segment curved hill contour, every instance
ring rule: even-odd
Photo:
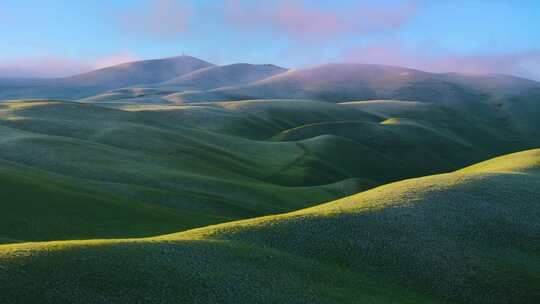
[[[178,76],[184,75],[199,69],[212,66],[212,64],[191,56],[180,56],[160,59],[138,61],[121,64],[74,76],[61,79],[61,82],[68,85],[81,86],[120,87],[144,84],[162,82]]]
[[[540,114],[540,83],[534,81],[516,77],[501,75],[440,74],[399,67],[380,65],[339,63],[341,64],[329,64],[303,69],[293,70],[247,85],[207,90],[182,92],[168,96],[167,100],[183,103],[259,99],[307,99],[331,102],[342,102],[363,100],[388,99],[410,100],[435,103],[486,119],[499,121],[501,125],[510,126],[525,132],[540,133],[540,123],[537,118]]]
[[[539,301],[540,246],[539,237],[540,202],[539,150],[531,150],[494,159],[457,172],[397,182],[326,204],[292,213],[230,223],[148,239],[81,241],[0,245],[0,299],[12,303],[37,300],[52,302],[134,301],[141,298],[150,303],[167,302],[212,302],[351,303],[366,301],[374,303],[534,303]]]
[[[381,101],[340,104],[310,101],[266,100],[188,105],[172,105],[132,106],[121,109],[107,108],[85,103],[43,100],[0,103],[0,177],[10,182],[0,183],[0,191],[9,197],[15,189],[28,189],[16,200],[0,203],[0,238],[22,241],[35,241],[108,237],[132,237],[171,232],[247,218],[296,210],[348,195],[396,180],[450,171],[499,155],[538,146],[538,141],[500,128],[492,122],[481,121],[438,105],[410,102]],[[159,217],[146,221],[141,219],[147,207],[159,213]],[[160,221],[164,224],[147,231],[143,228]],[[55,195],[53,190],[60,187],[70,189]],[[113,208],[115,212],[105,213],[105,205]],[[52,190],[45,185],[61,185]],[[77,228],[69,228],[77,221]]]
[[[165,82],[162,85],[166,87],[171,86],[186,89],[213,89],[221,87],[242,85],[254,82],[283,73],[288,70],[286,69],[270,64],[262,64],[258,65],[242,63],[220,66],[213,66],[195,71],[186,75],[180,76]]]

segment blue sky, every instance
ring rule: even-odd
[[[401,65],[438,72],[451,71],[474,73],[505,73],[540,79],[540,1],[465,0],[461,1],[427,0],[332,1],[316,0],[307,1],[187,0],[133,0],[90,1],[46,0],[1,0],[0,5],[0,34],[3,40],[0,50],[0,76],[62,76],[130,60],[165,57],[184,53],[220,64],[238,62],[273,63],[289,67],[299,67],[327,62],[348,61]]]

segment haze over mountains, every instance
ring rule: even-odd
[[[212,64],[196,58],[188,56],[170,57],[169,58],[134,62],[121,64],[78,75],[63,78],[26,80],[22,79],[15,80],[5,79],[0,79],[0,95],[2,99],[10,98],[14,99],[19,98],[44,98],[75,99],[85,97],[112,89],[135,85],[142,85],[166,81],[199,69],[212,66]]]

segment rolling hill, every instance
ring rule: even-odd
[[[75,193],[87,194],[88,207],[102,205],[105,201],[120,200],[115,209],[130,209],[130,202],[162,212],[172,224],[161,226],[159,231],[169,232],[239,219],[296,210],[341,197],[395,180],[449,171],[498,155],[537,146],[539,142],[533,137],[529,138],[496,125],[440,106],[413,102],[379,101],[338,104],[323,102],[279,100],[249,101],[192,105],[128,105],[118,108],[108,108],[86,103],[55,101],[10,102],[0,105],[0,159],[12,165],[8,175],[25,176],[32,172],[32,182],[25,184],[37,193],[21,198],[16,204],[22,210],[37,210],[22,220],[11,213],[12,204],[0,204],[3,221],[8,225],[18,222],[30,223],[16,232],[7,230],[0,234],[1,238],[19,240],[48,240],[72,238],[93,238],[103,236],[102,226],[109,227],[115,237],[144,236],[148,233],[114,217],[102,220],[98,226],[83,215],[77,221],[89,223],[78,230],[53,228],[35,205],[33,197],[50,196],[38,184],[59,184]],[[82,201],[66,194],[57,196],[47,204],[63,204],[70,207],[70,200]],[[51,218],[77,218],[66,208],[66,213],[59,212]],[[89,213],[100,219],[102,208]],[[4,189],[26,187],[14,185],[16,179]]]
[[[0,102],[0,303],[358,303],[539,303],[540,267],[540,196],[540,83],[503,75],[436,74],[398,67],[356,64],[331,64],[291,71],[272,65],[237,64],[218,66],[187,56],[129,63],[61,79],[0,79],[0,100],[20,97],[24,99]]]
[[[263,65],[243,64],[232,64],[221,66],[211,66],[206,68],[202,68],[158,84],[154,83],[150,84],[145,87],[124,88],[110,91],[83,99],[82,102],[103,103],[135,103],[139,104],[164,103],[172,103],[171,100],[178,91],[201,90],[211,89],[235,85],[247,84],[285,72],[286,69],[272,65],[267,64]]]
[[[497,121],[500,125],[525,133],[538,135],[540,131],[539,113],[540,84],[534,81],[506,75],[480,75],[449,73],[431,73],[401,67],[367,64],[342,63],[321,65],[309,68],[288,70],[272,65],[236,64],[217,66],[191,56],[182,56],[128,63],[70,77],[57,79],[0,79],[0,100],[43,98],[80,100],[84,102],[111,104],[123,103],[156,104],[192,103],[262,99],[291,99],[325,101],[334,103],[383,99],[405,100],[434,103],[488,120]]]
[[[257,99],[306,99],[333,102],[342,102],[363,100],[386,99],[408,100],[435,103],[467,113],[493,120],[498,120],[502,124],[509,125],[525,132],[539,132],[538,118],[539,110],[540,84],[534,81],[510,76],[498,75],[437,74],[399,67],[364,64],[327,64],[310,68],[293,70],[246,85],[208,90],[182,92],[165,97],[168,101],[187,103],[194,102]]]
[[[222,87],[244,85],[277,75],[285,72],[288,70],[274,65],[268,64],[253,65],[253,64],[238,63],[236,64],[209,67],[204,69],[200,69],[189,74],[180,76],[176,78],[167,81],[162,84],[165,87],[177,87],[186,90],[205,90],[218,88]]]
[[[301,303],[356,303],[360,302],[381,303],[536,303],[540,298],[537,287],[540,282],[539,236],[540,150],[531,150],[498,158],[452,173],[407,180],[383,186],[326,204],[291,213],[217,225],[185,232],[152,238],[15,244],[0,246],[0,299],[7,303],[40,302],[130,302],[142,300],[149,303],[174,302],[212,303],[216,302]]]

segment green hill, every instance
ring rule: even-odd
[[[17,244],[0,246],[0,299],[7,303],[39,302],[60,303],[134,302],[249,303],[359,303],[534,303],[539,301],[540,246],[539,239],[540,150],[532,150],[498,158],[452,173],[407,180],[383,186],[323,205],[291,213],[224,224],[154,238]]]
[[[363,100],[388,99],[410,100],[423,102],[436,103],[455,110],[487,119],[528,132],[540,133],[540,126],[537,118],[539,114],[538,100],[540,96],[540,83],[526,79],[502,75],[438,74],[400,67],[368,64],[338,63],[288,71],[253,83],[209,90],[179,92],[163,97],[170,101],[183,103],[259,99],[280,99],[284,98],[316,100],[330,102],[343,102]]]
[[[0,198],[2,212],[0,216],[0,243],[9,243],[23,241],[75,239],[132,237],[149,236],[181,230],[225,220],[204,214],[184,212],[180,213],[170,208],[146,204],[122,198],[103,191],[87,189],[76,185],[75,181],[57,176],[52,178],[50,173],[18,165],[4,161],[0,161]],[[79,183],[84,184],[82,179]]]
[[[272,100],[206,104],[183,106],[125,106],[118,109],[80,103],[56,101],[13,102],[0,105],[0,160],[10,168],[3,176],[31,176],[31,181],[14,178],[0,187],[4,190],[29,188],[28,195],[19,197],[17,202],[0,202],[0,219],[9,227],[20,220],[11,210],[17,206],[19,212],[28,211],[19,230],[3,229],[0,238],[11,240],[86,239],[100,237],[131,237],[170,232],[246,218],[292,211],[359,192],[386,183],[403,179],[454,170],[494,156],[534,146],[536,142],[532,139],[475,118],[454,112],[443,107],[400,103],[404,109],[394,109],[396,102],[370,102],[365,109],[364,103],[340,104],[306,101]],[[131,214],[132,204],[160,213],[162,217],[142,219],[142,214]],[[52,197],[40,203],[44,211],[58,203],[65,207],[45,218],[34,197]],[[117,201],[114,212],[118,217],[104,216],[106,208],[97,207]],[[158,218],[167,224],[148,230],[132,225],[133,221],[150,227]],[[73,202],[81,202],[88,211],[75,218],[69,214],[78,208]],[[38,185],[56,185],[71,191],[54,193]],[[76,221],[81,223],[79,229],[63,229]],[[374,104],[381,108],[374,112]]]
[[[247,84],[277,75],[288,70],[271,64],[261,64],[257,65],[244,63],[239,63],[230,65],[214,66],[197,70],[186,75],[183,75],[167,81],[158,86],[169,87],[184,89],[204,89],[206,90],[229,86],[234,86]]]

